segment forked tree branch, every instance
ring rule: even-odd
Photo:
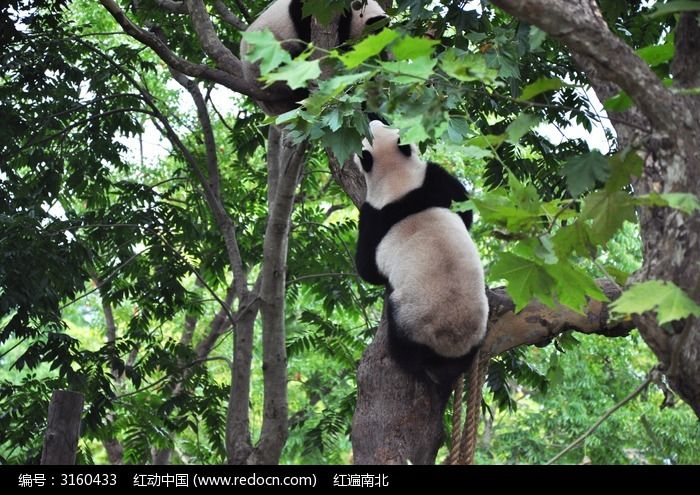
[[[243,79],[243,75],[240,61],[234,55],[221,41],[216,33],[214,25],[208,12],[202,0],[185,0],[192,24],[199,40],[204,50],[216,63],[223,70],[241,80]]]
[[[220,84],[236,92],[262,100],[266,100],[271,98],[269,93],[259,89],[257,85],[247,83],[241,76],[240,62],[232,55],[233,59],[227,58],[226,63],[222,66],[223,70],[191,62],[177,55],[154,33],[145,30],[133,23],[114,0],[100,0],[100,2],[108,11],[126,33],[150,48],[170,67],[190,77],[200,78]]]

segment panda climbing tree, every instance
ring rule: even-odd
[[[487,274],[492,282],[508,281],[508,292],[489,291],[495,313],[483,346],[496,355],[521,344],[546,343],[566,327],[592,332],[612,330],[607,318],[611,313],[602,301],[620,293],[602,288],[591,276],[589,265],[625,222],[635,222],[636,208],[654,207],[654,219],[665,218],[668,210],[679,216],[695,214],[692,201],[681,203],[685,210],[670,207],[670,197],[636,198],[637,191],[665,192],[663,181],[644,189],[629,187],[643,168],[630,148],[607,156],[588,152],[584,143],[573,140],[560,145],[547,141],[535,130],[540,121],[562,123],[565,114],[590,124],[588,109],[565,75],[581,76],[581,70],[619,85],[639,105],[664,136],[685,135],[673,127],[694,120],[682,111],[691,105],[661,105],[679,118],[665,120],[649,108],[655,91],[639,94],[644,87],[656,89],[664,102],[692,95],[679,92],[669,96],[645,63],[630,64],[639,59],[607,27],[594,6],[590,12],[577,10],[581,2],[553,2],[553,16],[532,16],[542,1],[493,1],[478,11],[454,1],[432,10],[429,2],[401,2],[399,29],[383,31],[359,41],[346,51],[334,50],[339,36],[322,45],[321,61],[303,57],[285,59],[271,71],[292,90],[312,88],[302,107],[297,107],[300,95],[282,95],[292,113],[274,120],[302,139],[319,140],[335,154],[330,163],[335,177],[358,205],[366,198],[360,171],[341,163],[355,153],[362,154],[362,139],[370,134],[363,106],[387,115],[405,142],[445,154],[443,146],[449,147],[449,165],[477,181],[477,193],[468,206],[482,215],[479,225],[488,225]],[[431,384],[439,383],[439,372],[426,373],[428,380],[405,382],[375,356],[391,362],[372,345],[359,371],[358,413],[353,429],[354,444],[360,446],[380,437],[382,445],[372,444],[374,457],[355,451],[357,462],[431,462],[435,457],[437,432],[444,408],[441,395],[433,400]],[[133,29],[138,22],[109,7],[125,31],[149,46],[172,68],[192,78],[218,83],[267,104],[257,78],[245,78],[236,52],[237,36],[227,40],[219,29],[221,47],[200,22],[204,2],[188,1],[173,7],[191,23],[205,55],[192,66],[181,60],[192,53],[170,50],[145,30]],[[666,316],[659,315],[666,331],[695,327],[683,324],[689,314],[695,314],[696,294],[687,279],[697,280],[691,259],[683,276],[673,277],[674,285],[657,282],[654,288],[660,296],[678,290],[691,295],[683,301],[680,324],[669,325]],[[692,383],[692,367],[673,339],[658,355],[673,358],[672,386],[688,397],[699,397],[673,381],[685,377]],[[572,66],[567,50],[543,33],[550,32],[571,43],[574,50],[596,48],[583,54],[583,60],[597,64],[597,48],[605,52],[605,61],[627,56],[620,64],[602,63],[592,69]],[[661,304],[640,308],[627,301],[623,314],[646,314],[642,322],[649,333],[655,333],[654,311],[664,312]],[[651,236],[645,247],[673,252],[689,238],[683,230],[672,245],[664,242],[662,236]],[[697,23],[666,24],[659,34],[678,30],[676,40],[684,40]],[[331,79],[318,84],[319,62],[341,68]],[[626,13],[614,24],[616,13],[611,13],[610,26],[624,26],[629,36],[637,36]],[[642,279],[655,272],[659,280],[670,280],[668,273],[656,273],[663,263],[651,264]],[[270,57],[257,60],[262,70],[281,53],[271,48]],[[218,29],[226,17],[214,10],[208,13]],[[503,5],[525,22],[521,23],[492,6]],[[677,53],[687,52],[695,44],[678,42]],[[603,267],[616,284],[625,284],[608,266]],[[665,160],[659,149],[652,149],[644,156]],[[513,360],[500,359],[499,363],[511,374]],[[391,433],[413,439],[391,444]],[[673,150],[673,155],[687,161],[686,148]],[[279,363],[284,366],[283,339],[279,339]],[[677,80],[694,81],[680,67]],[[384,49],[393,54],[389,61],[376,56]],[[658,342],[677,338],[657,331]],[[384,410],[366,408],[367,397]],[[284,274],[285,266],[282,262],[271,273]],[[174,46],[177,30],[164,39]],[[629,145],[654,143],[629,138]],[[671,70],[665,58],[657,71]],[[233,2],[209,2],[213,9],[222,3],[232,6]],[[256,43],[251,41],[249,53],[255,57]],[[638,40],[632,44],[636,49],[649,41]],[[585,22],[586,30],[575,29],[578,21]],[[581,43],[577,35],[590,38],[590,43]],[[672,231],[684,223],[675,218]],[[314,6],[338,2],[313,1]],[[286,376],[279,372],[278,381],[281,386]],[[379,397],[376,390],[387,391],[387,397]],[[283,300],[283,293],[275,292],[276,301]],[[566,15],[568,7],[580,15]],[[390,402],[401,395],[409,400]],[[683,184],[673,194],[688,190]],[[645,122],[636,124],[646,133]],[[117,2],[100,0],[110,7]],[[674,181],[686,176],[676,173]],[[385,335],[380,327],[378,341]]]

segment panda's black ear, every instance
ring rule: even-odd
[[[398,144],[398,147],[401,153],[408,158],[411,157],[412,151],[410,144]]]
[[[373,166],[373,157],[371,153],[367,150],[363,150],[362,155],[360,159],[360,162],[363,169],[366,173],[370,172]]]

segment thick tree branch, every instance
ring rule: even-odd
[[[493,356],[522,345],[538,345],[545,344],[562,332],[568,330],[575,330],[583,333],[604,335],[610,337],[626,336],[634,326],[631,321],[619,323],[608,321],[607,305],[598,301],[591,300],[584,314],[580,314],[565,306],[559,305],[552,308],[534,300],[518,313],[514,313],[515,305],[504,288],[487,290],[490,312],[488,332],[484,345],[484,351]],[[613,300],[620,296],[620,289],[613,283],[605,279],[600,279],[596,282],[608,299]]]
[[[155,3],[160,7],[172,13],[183,14],[188,14],[187,9],[183,1],[169,0],[154,0]]]
[[[631,47],[625,43],[611,32],[602,16],[595,0],[493,0],[494,4],[510,14],[538,27],[550,35],[566,44],[572,52],[587,57],[606,80],[614,83],[627,92],[643,113],[657,129],[665,131],[670,134],[675,133],[676,125],[668,116],[669,109],[673,108],[674,97],[644,61],[635,54]]]
[[[675,83],[684,88],[695,88],[700,87],[700,12],[686,12],[681,15],[679,22],[676,28],[675,39],[675,54],[671,68]]]

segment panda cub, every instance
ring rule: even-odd
[[[294,57],[300,54],[311,40],[311,16],[302,17],[303,0],[276,0],[247,28],[246,32],[270,30],[279,41],[284,41],[283,46]],[[353,0],[339,19],[337,27],[338,36],[337,45],[341,45],[351,39],[358,39],[366,27],[385,21],[389,18],[379,4],[373,0],[365,1]],[[268,115],[278,115],[296,108],[296,103],[308,95],[308,91],[304,89],[293,91],[283,83],[276,83],[271,87],[273,92],[280,93],[280,101],[259,103],[261,107]],[[240,47],[244,80],[255,84],[260,75],[257,65],[245,60],[245,56],[248,52],[248,44],[242,39]]]
[[[363,171],[367,186],[366,199],[360,210],[356,264],[359,275],[369,283],[386,285],[389,292],[387,307],[389,349],[397,363],[408,371],[427,378],[448,390],[458,376],[466,370],[485,337],[488,312],[483,269],[478,252],[468,232],[472,219],[471,211],[458,214],[449,209],[452,201],[466,201],[468,197],[463,185],[439,165],[420,160],[413,146],[399,144],[399,132],[374,119],[370,124],[372,142],[364,140],[362,156],[355,156],[355,162]]]

